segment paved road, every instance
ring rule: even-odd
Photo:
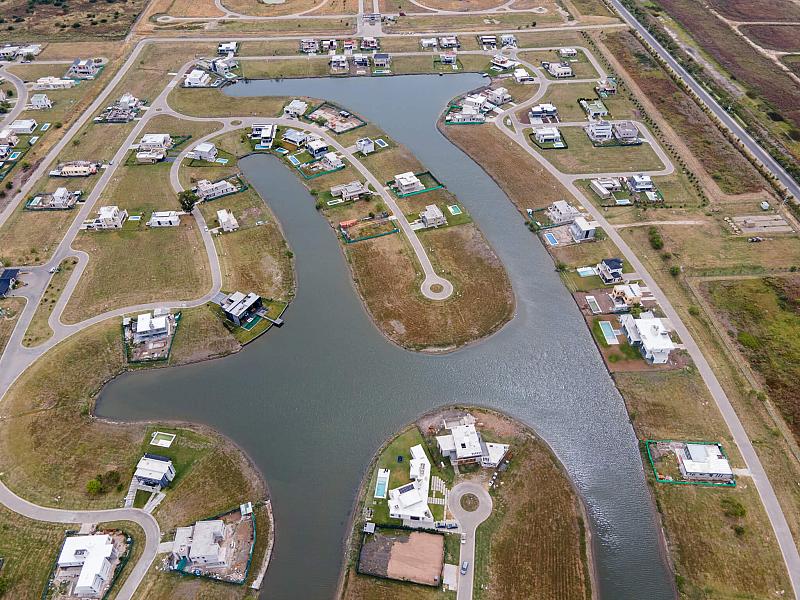
[[[458,522],[462,531],[466,536],[466,542],[460,545],[459,575],[457,590],[457,600],[472,600],[474,585],[474,573],[475,533],[478,526],[490,516],[493,504],[491,497],[486,489],[478,483],[466,481],[454,486],[448,495],[448,508]],[[478,498],[479,502],[478,508],[474,511],[467,511],[461,507],[460,500],[466,494],[473,494]],[[461,566],[465,561],[470,564],[465,575],[460,574]]]
[[[12,65],[17,63],[10,63],[0,66],[0,75],[11,83],[15,87],[16,102],[11,110],[0,118],[0,129],[17,119],[21,112],[24,111],[27,103],[28,93],[27,89],[22,79],[17,76],[6,69],[7,66]]]
[[[37,506],[17,496],[0,482],[0,503],[15,512],[31,519],[56,523],[91,524],[113,521],[131,521],[136,523],[145,531],[144,551],[115,597],[119,600],[130,600],[134,594],[156,556],[161,534],[157,521],[149,514],[139,509],[130,508],[88,511],[57,509]]]
[[[780,181],[796,199],[800,200],[800,185],[771,157],[769,153],[756,142],[738,121],[718,104],[711,94],[692,77],[677,61],[618,0],[611,0],[612,4],[625,21],[639,33],[655,50],[659,55],[687,84],[703,101],[722,122],[742,141],[749,151],[759,159]]]

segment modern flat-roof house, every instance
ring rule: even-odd
[[[309,54],[318,52],[320,47],[318,40],[314,39],[302,39],[300,42],[300,52]]]
[[[121,96],[117,102],[117,106],[122,109],[133,110],[140,108],[142,105],[142,101],[138,98],[127,92]]]
[[[176,211],[154,211],[147,223],[147,226],[154,227],[175,227],[180,225],[180,214]]]
[[[33,133],[39,125],[34,119],[17,119],[8,125],[8,129],[13,133],[17,135],[29,135]]]
[[[222,56],[235,55],[238,50],[238,42],[232,41],[228,42],[222,42],[218,44],[217,53]]]
[[[586,114],[589,120],[600,119],[608,116],[609,112],[607,108],[601,100],[596,99],[594,100],[580,100],[579,102],[581,106]]]
[[[209,73],[200,69],[194,69],[186,74],[184,80],[184,87],[191,88],[203,88],[211,86],[211,77]]]
[[[361,196],[369,194],[369,188],[363,183],[357,180],[355,180],[347,183],[334,186],[330,188],[331,195],[335,198],[341,198],[344,202],[358,200]]]
[[[260,296],[252,292],[245,294],[237,291],[231,294],[224,299],[220,305],[227,318],[240,327],[259,310],[264,306]]]
[[[214,58],[213,60],[209,61],[208,65],[211,71],[223,77],[229,78],[233,70],[239,66],[239,63],[231,56]]]
[[[609,296],[613,303],[615,311],[620,311],[627,310],[634,306],[640,306],[642,302],[643,292],[641,287],[636,283],[631,283],[627,284],[621,284],[615,285]]]
[[[4,129],[0,130],[0,145],[12,147],[16,146],[20,142],[18,137],[9,127]]]
[[[562,64],[557,62],[550,62],[546,64],[545,68],[549,74],[555,78],[568,78],[574,76],[573,70],[571,66]]]
[[[561,141],[561,135],[559,129],[556,127],[539,127],[534,129],[534,137],[537,143],[555,143]]]
[[[456,65],[458,61],[458,54],[454,51],[447,51],[449,52],[444,52],[439,55],[440,63],[445,64]]]
[[[395,176],[395,184],[400,194],[406,194],[423,190],[424,186],[419,179],[415,176],[413,172],[407,172]]]
[[[443,423],[443,427],[450,430],[450,434],[436,436],[437,444],[442,455],[448,458],[453,465],[470,464],[478,464],[486,468],[496,468],[508,452],[509,446],[504,444],[485,443],[482,435],[475,428],[475,419],[470,415],[466,415],[454,423]]]
[[[144,152],[157,150],[160,151],[165,151],[169,149],[173,146],[173,140],[169,134],[163,134],[157,133],[155,134],[146,134],[140,139],[138,150]]]
[[[93,79],[100,69],[93,59],[75,59],[68,70],[65,76],[81,79]]]
[[[636,124],[631,121],[620,121],[613,124],[613,132],[615,137],[622,143],[634,143],[639,141],[639,135],[640,133]]]
[[[225,523],[221,520],[197,521],[193,526],[177,528],[172,552],[180,559],[184,559],[196,567],[215,568],[227,566],[229,559],[227,548],[223,543],[225,536]]]
[[[136,155],[136,159],[137,163],[142,164],[154,164],[166,158],[166,153],[162,150],[150,150],[146,151],[137,151]]]
[[[361,42],[360,47],[361,50],[377,50],[379,47],[379,40],[374,37],[364,37]]]
[[[577,49],[570,47],[565,47],[558,50],[560,57],[565,58],[576,57],[578,52],[577,53]]]
[[[596,267],[598,274],[605,284],[609,285],[623,282],[623,263],[622,259],[616,258],[605,258]]]
[[[209,162],[214,162],[218,155],[218,150],[214,144],[210,142],[201,142],[194,147],[191,152],[193,159]]]
[[[12,60],[16,57],[19,52],[19,46],[11,45],[8,45],[0,47],[0,60]]]
[[[110,582],[113,577],[112,563],[116,558],[112,537],[107,534],[96,534],[94,535],[78,535],[66,537],[57,561],[58,568],[65,568],[80,567],[80,571],[74,585],[73,592],[76,597],[99,597],[101,591],[106,583]]]
[[[352,54],[353,62],[354,66],[359,67],[365,67],[363,68],[369,67],[369,55],[360,54]]]
[[[489,101],[496,106],[500,106],[506,103],[511,101],[512,98],[508,91],[505,87],[499,87],[495,89],[489,89],[484,92]]]
[[[439,37],[439,47],[443,49],[456,49],[460,47],[460,43],[457,36],[447,36],[443,37]]]
[[[629,343],[634,346],[638,346],[643,357],[648,361],[654,364],[664,364],[668,362],[670,352],[675,349],[675,343],[671,340],[668,329],[664,325],[663,320],[655,317],[651,312],[642,313],[641,318],[636,318],[628,314],[620,316],[620,321]]]
[[[437,42],[436,38],[421,38],[420,42],[422,49],[432,49],[437,48]]]
[[[591,121],[585,128],[587,135],[593,142],[605,142],[611,140],[613,137],[613,129],[612,124],[608,121],[598,120],[600,121]]]
[[[345,70],[349,69],[349,61],[347,56],[343,55],[332,55],[329,61],[331,69],[336,70]]]
[[[486,115],[475,108],[471,106],[464,106],[457,112],[449,112],[446,116],[446,121],[449,123],[482,123],[486,121]]]
[[[570,225],[569,231],[573,239],[577,243],[594,240],[597,228],[599,225],[597,221],[588,221],[584,216],[578,216]]]
[[[612,78],[599,79],[595,88],[596,92],[601,95],[612,95],[616,94],[618,86],[616,79]]]
[[[389,67],[391,63],[391,56],[387,53],[376,53],[373,57],[374,67],[384,69]]]
[[[434,204],[426,206],[424,211],[420,212],[419,216],[426,228],[436,228],[447,225],[447,221],[443,213],[439,207]]]
[[[493,49],[497,48],[497,37],[494,35],[478,35],[478,43],[482,46],[484,50]]]
[[[56,168],[49,173],[50,176],[65,177],[87,177],[96,174],[98,169],[97,163],[86,161],[71,161],[64,163],[58,164]]]
[[[41,110],[48,109],[52,108],[53,104],[47,95],[42,93],[34,94],[30,97],[30,105],[31,109],[36,110]]]
[[[333,152],[328,152],[323,155],[321,161],[321,165],[327,170],[336,170],[344,167],[344,163],[337,153]]]
[[[171,459],[160,455],[145,453],[137,464],[134,477],[139,484],[151,487],[161,488],[165,488],[174,480],[176,473]]]
[[[305,102],[298,99],[293,99],[284,109],[284,115],[297,118],[305,114],[308,108],[308,104]]]
[[[534,82],[535,78],[524,68],[516,68],[513,73],[513,75],[517,83],[525,84]]]
[[[375,151],[375,146],[374,141],[370,138],[365,137],[358,139],[356,143],[356,147],[357,151],[361,152],[365,156]]]
[[[542,103],[532,106],[529,110],[529,119],[533,124],[535,121],[542,122],[543,118],[554,119],[558,117],[558,110],[556,106],[550,103]]]
[[[0,274],[0,297],[5,297],[8,293],[11,290],[18,280],[19,273],[19,269],[4,269]]]
[[[634,193],[641,193],[654,190],[652,179],[649,175],[639,174],[635,174],[635,175],[627,177],[626,184],[630,191]]]
[[[512,34],[502,34],[500,37],[500,42],[501,46],[506,47],[516,47],[517,43],[517,38]]]
[[[81,192],[70,192],[66,187],[58,187],[54,193],[45,193],[36,195],[31,201],[26,204],[26,209],[33,210],[44,210],[48,209],[55,210],[63,210],[73,208]]]
[[[319,138],[315,137],[307,141],[306,142],[306,149],[313,158],[318,159],[322,158],[325,154],[329,152],[329,145]]]
[[[139,314],[133,327],[133,344],[140,344],[166,338],[172,334],[172,322],[168,315],[160,314],[156,316],[150,312]],[[162,468],[160,462],[157,468]],[[142,464],[140,459],[140,465]]]
[[[321,49],[325,52],[335,52],[338,46],[338,41],[334,37],[329,39],[325,39],[321,40]]]
[[[251,138],[259,141],[260,145],[268,148],[272,146],[275,136],[277,130],[277,126],[273,124],[268,124],[253,124],[251,132]]]
[[[203,179],[198,181],[195,188],[195,192],[201,200],[210,200],[229,194],[235,193],[238,189],[231,182],[225,179],[213,182],[208,180]]]
[[[567,224],[572,222],[581,215],[579,210],[564,200],[558,200],[551,204],[547,209],[547,214],[551,222],[558,225]]]
[[[86,229],[97,230],[120,229],[128,217],[127,210],[120,210],[118,206],[113,205],[111,206],[101,206],[98,212],[98,216],[93,220],[84,222],[82,228]]]
[[[674,449],[677,457],[681,474],[685,479],[697,481],[730,482],[734,480],[734,475],[728,460],[721,448],[718,444],[686,443],[683,449]]]
[[[307,139],[309,138],[308,134],[300,130],[290,128],[290,129],[285,130],[282,136],[282,141],[286,142],[299,147],[305,144]]]
[[[52,76],[45,76],[37,79],[33,84],[31,89],[37,91],[69,89],[75,86],[76,84],[75,80],[71,79],[64,79]]]
[[[501,54],[497,54],[492,57],[490,62],[493,66],[498,68],[504,70],[510,69],[516,67],[519,63]]]
[[[409,463],[410,478],[411,482],[390,490],[388,501],[390,516],[392,518],[425,523],[432,523],[434,519],[428,505],[428,495],[430,487],[430,462],[422,446],[417,445],[410,448],[411,459]]]
[[[490,109],[488,97],[482,93],[472,94],[466,96],[462,99],[460,104],[463,109],[467,109],[471,108],[477,111],[487,111]]]
[[[231,210],[227,209],[222,209],[217,211],[217,219],[223,232],[232,232],[238,230],[239,226],[238,222]]]

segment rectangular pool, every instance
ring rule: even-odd
[[[593,296],[586,296],[585,299],[590,309],[593,314],[600,314],[602,311],[595,297]]]
[[[600,321],[599,325],[603,333],[605,340],[608,345],[619,345],[619,342],[615,333],[613,327],[611,323],[607,321]]]
[[[298,166],[301,164],[299,160],[294,156],[289,154],[288,159],[294,166]]]
[[[454,216],[462,214],[462,212],[461,208],[457,205],[451,205],[447,207],[452,216]]]
[[[556,237],[551,233],[545,233],[544,236],[547,241],[551,246],[555,246],[558,245],[558,241]]]
[[[390,471],[387,469],[379,469],[375,489],[374,498],[381,499],[385,499],[387,496],[389,479],[390,477]]]

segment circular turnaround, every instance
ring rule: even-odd
[[[478,507],[480,503],[478,498],[475,494],[467,493],[461,496],[460,501],[461,508],[469,512],[474,512]]]

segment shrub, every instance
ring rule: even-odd
[[[689,306],[688,311],[691,316],[695,317],[699,316],[700,312],[698,307],[694,305],[690,305],[692,306]]]
[[[681,273],[681,269],[678,265],[673,265],[669,270],[670,274],[674,277],[676,277]]]
[[[737,338],[738,342],[744,347],[752,350],[761,347],[761,341],[754,335],[746,331],[738,332]]]
[[[724,513],[727,517],[734,518],[743,518],[746,514],[746,508],[737,499],[727,496],[722,498],[720,503]]]
[[[650,227],[648,234],[649,239],[651,247],[655,250],[659,250],[663,248],[664,244],[663,240],[657,228],[655,227]]]
[[[91,495],[99,495],[103,490],[102,483],[98,477],[95,478],[88,481],[86,488],[87,492]]]

